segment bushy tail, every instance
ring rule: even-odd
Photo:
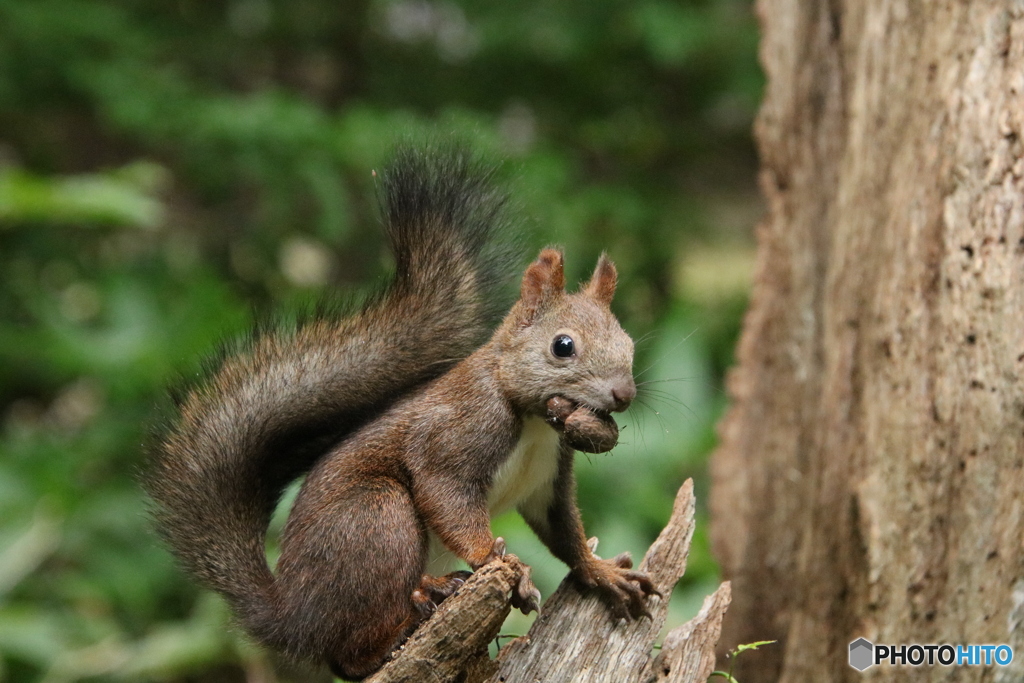
[[[307,470],[331,446],[413,387],[443,372],[482,343],[500,312],[499,293],[510,260],[493,238],[504,223],[504,196],[491,185],[492,169],[481,167],[464,149],[420,150],[401,149],[380,179],[385,228],[397,263],[392,282],[376,297],[351,315],[311,320],[290,333],[272,332],[257,335],[247,350],[227,358],[218,369],[184,398],[174,425],[155,450],[144,483],[153,500],[157,527],[184,566],[210,587],[225,595],[245,627],[262,641],[274,640],[277,594],[264,554],[266,528],[284,487]]]

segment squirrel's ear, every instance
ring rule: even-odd
[[[607,258],[606,254],[602,253],[592,276],[585,289],[585,293],[606,306],[610,305],[615,292],[617,281],[617,270],[613,263]]]
[[[538,257],[525,271],[522,282],[520,299],[525,313],[523,324],[529,324],[538,312],[547,306],[552,301],[564,292],[564,278],[563,255],[559,250],[547,248],[541,251]]]

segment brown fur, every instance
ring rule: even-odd
[[[300,491],[284,534],[277,581],[287,602],[319,614],[295,613],[294,622],[311,627],[305,637],[332,661],[335,672],[355,678],[376,670],[391,647],[405,638],[417,622],[420,613],[410,599],[425,566],[426,530],[432,530],[452,552],[476,569],[491,556],[494,541],[486,498],[492,479],[517,442],[524,416],[541,413],[550,396],[568,394],[581,403],[611,408],[613,399],[603,396],[605,376],[628,372],[633,347],[603,303],[598,303],[587,291],[569,296],[560,288],[561,254],[547,249],[523,276],[524,297],[488,343],[450,371],[391,407],[387,412],[342,443],[314,468]],[[574,502],[571,448],[564,448],[552,503],[540,518],[528,520],[558,557],[567,562],[583,583],[603,589],[620,614],[642,614],[642,595],[651,588],[644,577],[592,557]],[[550,339],[565,328],[577,334],[593,355],[567,363],[549,354]],[[522,309],[530,306],[530,324],[522,325]],[[600,366],[615,359],[611,374]]]
[[[300,659],[326,661],[337,675],[357,679],[370,675],[465,576],[424,577],[429,530],[475,570],[504,551],[490,531],[488,493],[500,468],[516,450],[526,419],[545,417],[547,401],[558,395],[588,415],[624,409],[635,392],[631,372],[633,345],[608,308],[615,285],[615,267],[603,256],[589,284],[576,294],[565,293],[561,252],[549,248],[525,271],[519,300],[487,343],[440,375],[479,330],[480,266],[472,252],[480,247],[446,230],[442,216],[426,215],[428,249],[410,241],[395,249],[408,281],[359,314],[334,323],[314,322],[289,339],[272,336],[259,341],[250,352],[229,359],[212,381],[186,397],[177,427],[163,442],[147,481],[163,532],[188,568],[227,597],[244,626],[260,641]],[[654,590],[645,575],[628,571],[628,557],[600,561],[589,550],[575,502],[572,448],[562,439],[553,481],[541,481],[518,508],[531,526],[581,583],[598,589],[617,616],[636,617],[645,612],[643,599]],[[276,577],[267,568],[261,545],[280,486],[299,470],[287,456],[313,463],[285,526]],[[536,606],[537,591],[527,579],[513,597],[513,604],[525,610]],[[560,335],[572,336],[576,352],[568,359],[554,356],[551,341]],[[390,220],[411,220],[400,212]]]

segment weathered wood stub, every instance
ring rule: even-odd
[[[487,649],[510,610],[509,597],[522,572],[520,561],[510,555],[505,561],[491,563],[479,571],[426,622],[382,670],[369,679],[367,683],[506,683],[542,681],[546,683],[704,683],[711,673],[722,619],[730,599],[728,582],[707,599],[698,617],[670,632],[660,650],[654,649],[656,638],[665,621],[668,600],[652,596],[648,601],[652,619],[614,622],[601,600],[566,580],[542,606],[542,612],[528,633],[503,647],[496,661],[489,658]],[[649,573],[658,591],[667,597],[684,572],[694,525],[693,482],[688,480],[679,491],[670,521],[645,556],[640,568]]]

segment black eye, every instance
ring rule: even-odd
[[[552,346],[552,352],[556,357],[565,358],[571,357],[575,351],[575,347],[572,338],[566,335],[559,335],[554,340]]]

